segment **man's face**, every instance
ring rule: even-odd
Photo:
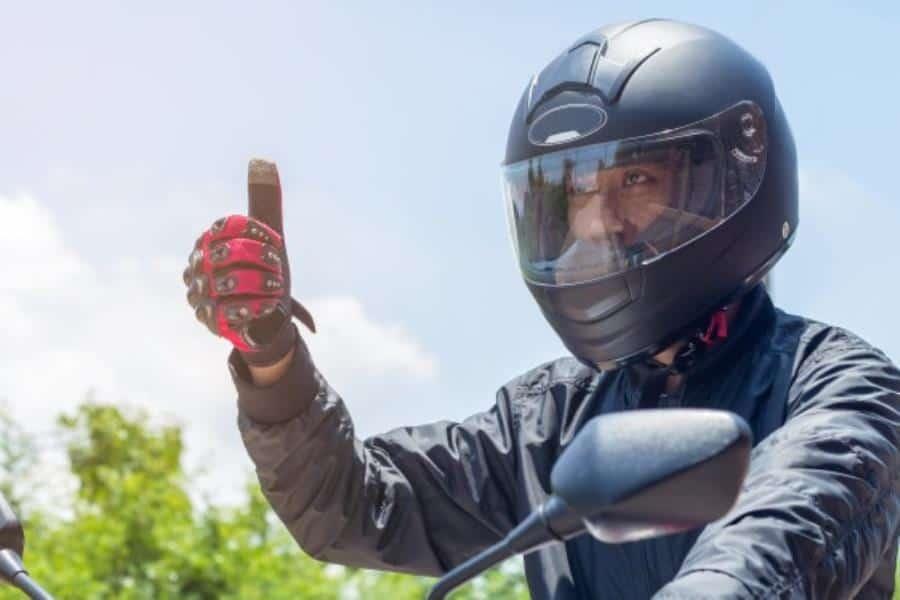
[[[554,154],[545,160],[517,164],[506,179],[506,191],[520,258],[537,280],[560,284],[582,283],[634,268],[645,260],[661,255],[707,231],[716,221],[705,214],[715,211],[717,205],[712,197],[717,170],[713,152],[695,154],[702,141],[664,142],[609,143],[578,152]]]
[[[618,243],[627,248],[636,243],[645,230],[668,210],[673,191],[674,176],[670,161],[654,161],[586,171],[573,175],[573,193],[569,195],[568,208],[569,240],[566,246],[576,240],[598,244]]]

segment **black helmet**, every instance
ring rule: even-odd
[[[526,284],[546,317],[569,350],[582,361],[604,370],[649,357],[697,328],[710,314],[758,284],[791,243],[798,224],[796,155],[793,140],[767,71],[756,59],[724,36],[700,27],[662,19],[604,27],[579,39],[529,81],[511,123],[503,169],[504,189],[513,243]]]

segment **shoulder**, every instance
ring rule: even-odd
[[[780,312],[779,317],[802,327],[797,344],[792,371],[790,400],[792,412],[814,398],[831,396],[856,397],[870,393],[889,392],[893,397],[900,388],[900,372],[890,358],[881,350],[847,328]]]
[[[805,327],[799,341],[795,358],[795,373],[799,375],[824,363],[834,363],[838,365],[894,365],[882,350],[876,347],[852,331],[842,327],[810,319],[803,319]]]
[[[846,328],[790,313],[775,307],[776,323],[771,344],[774,349],[792,353],[794,357],[794,374],[821,362],[844,357],[881,362],[892,363],[885,353],[855,333]]]
[[[585,416],[585,403],[589,403],[594,396],[599,382],[604,378],[603,374],[581,363],[573,357],[562,357],[539,365],[512,379],[500,388],[497,395],[497,406],[510,422],[514,431],[529,430],[527,438],[532,445],[557,444],[561,433],[577,427]]]

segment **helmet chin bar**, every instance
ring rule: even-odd
[[[696,327],[676,353],[671,364],[666,364],[656,359],[654,355],[650,355],[645,358],[645,363],[652,367],[666,371],[672,375],[684,375],[693,367],[712,345],[726,338],[728,328],[726,311],[731,305],[725,305],[712,312],[708,317],[705,329]]]
[[[642,364],[654,370],[666,371],[673,375],[681,375],[688,372],[705,352],[707,346],[699,339],[704,335],[703,323],[707,323],[712,316],[708,313],[704,318],[675,334],[671,339],[634,354],[624,359],[602,362],[594,362],[580,357],[576,357],[582,364],[603,371],[608,371],[626,368],[638,364]],[[675,354],[672,364],[665,364],[654,357],[681,341],[685,342]],[[723,309],[719,308],[714,310],[712,315]]]
[[[595,362],[579,357],[575,357],[586,366],[604,371],[624,368],[637,364],[642,364],[655,370],[665,371],[673,375],[683,375],[689,372],[706,353],[711,344],[708,338],[716,314],[721,314],[733,304],[739,301],[759,284],[765,281],[775,263],[777,262],[794,240],[793,232],[786,240],[783,247],[748,278],[738,291],[732,294],[718,307],[664,342],[617,361]],[[656,359],[655,356],[681,341],[685,342],[677,352],[671,364],[666,364]]]

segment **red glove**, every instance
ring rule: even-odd
[[[294,314],[314,332],[315,328],[310,313],[290,297],[290,275],[283,234],[280,184],[275,163],[254,159],[249,166],[249,216],[232,215],[219,219],[197,239],[183,275],[189,303],[194,308],[196,317],[215,334],[229,340],[241,353],[247,363],[256,366],[272,364],[284,357],[295,345],[297,332],[289,317]]]

